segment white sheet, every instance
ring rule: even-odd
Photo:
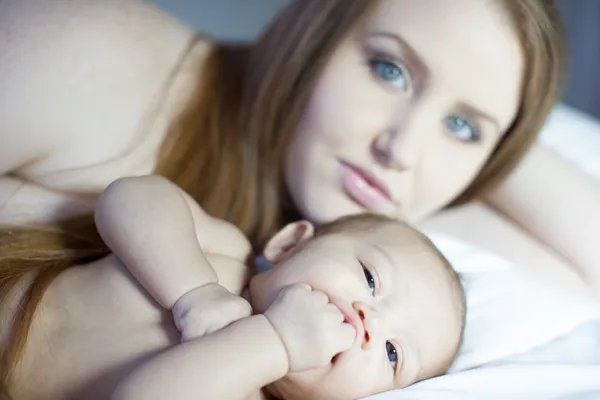
[[[464,343],[455,362],[447,375],[419,383],[409,388],[370,397],[370,400],[428,399],[435,400],[458,399],[544,399],[577,400],[600,399],[600,304],[573,298],[558,292],[522,274],[507,262],[489,253],[447,237],[442,237],[431,233],[431,237],[462,276],[466,291],[468,312]],[[554,110],[543,131],[540,142],[550,147],[600,182],[600,122],[561,104]]]

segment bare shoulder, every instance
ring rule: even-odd
[[[80,153],[72,157],[89,158],[90,154],[80,154],[81,143],[94,150],[90,155],[101,159],[111,155],[129,144],[136,133],[140,122],[196,34],[193,29],[148,2],[140,0],[61,0],[43,1],[2,0],[0,4],[0,136],[2,143],[13,143],[2,151],[0,173],[16,170],[58,150],[68,153],[64,148],[76,143],[80,146],[69,153]]]
[[[205,252],[228,257],[241,262],[245,263],[252,254],[252,247],[247,237],[233,224],[223,220],[207,215],[205,221],[205,226],[197,228],[198,240]]]

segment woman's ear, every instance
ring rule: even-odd
[[[294,249],[300,244],[310,239],[314,236],[314,227],[309,221],[298,221],[287,225],[271,238],[265,247],[263,255],[267,260],[273,264],[275,264],[281,260],[284,256]]]

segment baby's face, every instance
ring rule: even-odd
[[[335,362],[321,369],[289,375],[274,385],[284,399],[355,399],[395,388],[401,388],[426,378],[441,374],[453,357],[460,339],[461,325],[448,277],[438,256],[413,232],[401,224],[387,223],[368,231],[330,234],[307,241],[297,249],[289,251],[274,268],[254,278],[251,287],[253,305],[258,312],[264,312],[283,288],[294,283],[304,282],[328,295],[331,302],[347,312],[351,313],[359,335],[351,348],[336,358]]]

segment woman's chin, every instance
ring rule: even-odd
[[[322,196],[317,200],[311,201],[309,206],[301,207],[300,212],[304,218],[308,220],[317,226],[328,223],[340,218],[352,215],[365,213],[369,211],[352,200],[348,196],[344,195],[342,196]]]

